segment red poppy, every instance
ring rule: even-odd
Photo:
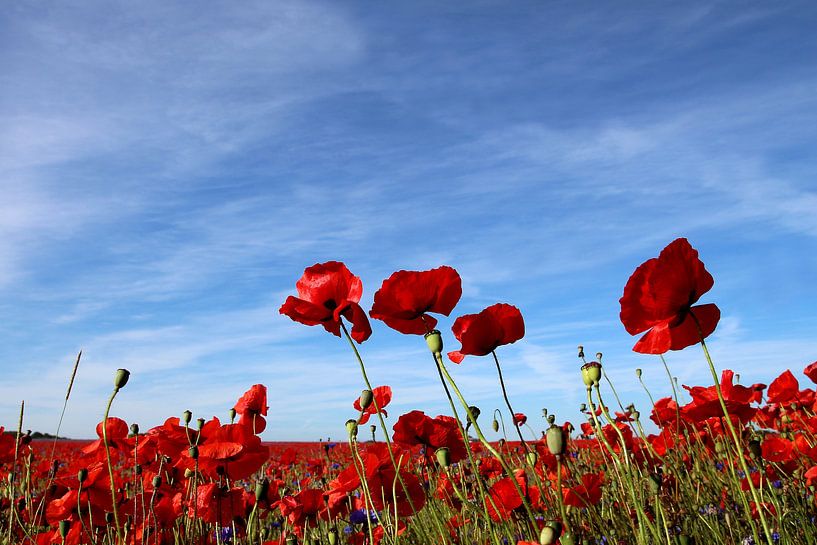
[[[790,461],[794,455],[794,443],[777,435],[770,435],[765,438],[762,444],[762,458],[770,462],[779,463]]]
[[[384,281],[381,287],[375,294],[370,316],[383,321],[390,327],[404,334],[425,334],[436,326],[437,320],[426,313],[433,312],[448,316],[456,305],[462,295],[461,279],[456,270],[448,266],[443,266],[427,271],[397,271]]]
[[[601,500],[602,491],[601,487],[604,481],[604,473],[597,474],[585,474],[581,476],[582,484],[571,488],[563,488],[562,491],[564,504],[582,509],[596,504]]]
[[[768,403],[785,403],[791,401],[797,397],[799,392],[799,383],[790,370],[786,370],[769,385],[767,392],[767,399]]]
[[[720,386],[728,412],[732,417],[736,417],[742,422],[747,422],[755,416],[757,409],[750,406],[755,394],[754,389],[732,384],[734,372],[727,369],[722,372]],[[684,419],[692,423],[697,423],[710,418],[723,416],[723,411],[714,386],[704,388],[699,386],[693,387],[684,386],[689,392],[693,401],[681,408],[681,414]]]
[[[334,261],[322,263],[306,268],[303,275],[296,283],[298,297],[289,296],[279,311],[293,320],[311,326],[320,324],[330,333],[340,337],[341,317],[344,317],[353,324],[351,336],[360,344],[371,336],[371,329],[368,319],[359,304],[363,288],[359,277],[353,275],[343,263]]]
[[[456,462],[464,458],[467,454],[464,447],[463,437],[454,418],[442,415],[436,417],[432,419],[419,410],[414,410],[399,417],[398,421],[393,425],[393,442],[408,447],[422,444],[426,449],[426,457],[431,458],[435,450],[442,447],[448,447],[452,462]]]
[[[484,356],[493,352],[497,347],[515,342],[523,337],[525,332],[524,322],[521,313],[517,307],[503,303],[499,303],[486,308],[477,314],[469,314],[458,317],[451,328],[455,336],[462,344],[462,348],[458,351],[449,352],[448,357],[456,363],[460,363],[466,355]]]
[[[266,422],[263,416],[266,416],[268,411],[267,400],[267,389],[264,385],[256,384],[243,394],[234,407],[234,409],[240,418],[238,423],[247,426],[253,433],[258,434],[262,433],[266,427]]]
[[[513,416],[513,421],[516,426],[520,426],[526,423],[527,421],[527,416],[523,413],[515,413]]]
[[[804,373],[812,382],[817,383],[817,360],[809,365],[804,369]]]
[[[692,306],[705,293],[712,288],[714,281],[698,257],[698,253],[685,238],[679,238],[668,245],[657,258],[650,259],[637,268],[627,282],[620,302],[621,308],[620,318],[627,331],[633,335],[649,330],[632,349],[638,353],[661,354],[669,350],[679,350],[696,343],[713,332],[720,318],[720,311],[715,304]]]
[[[374,404],[376,404],[382,414],[388,416],[388,413],[383,408],[391,401],[392,395],[392,389],[388,386],[377,386],[372,391],[375,402],[371,403],[364,411],[362,408],[360,398],[356,399],[353,405],[355,409],[362,412],[359,422],[360,425],[367,423],[371,415],[374,415],[377,411]]]

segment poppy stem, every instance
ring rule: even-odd
[[[112,465],[109,445],[107,437],[107,423],[111,406],[115,397],[119,391],[119,387],[115,387],[108,401],[104,415],[102,428],[103,442],[107,465],[108,472],[110,480],[110,486],[112,501],[112,506],[116,531],[118,540],[122,542],[122,536],[118,513],[115,482]]]
[[[417,513],[412,500],[409,490],[404,481],[394,455],[389,436],[376,396],[372,396],[372,400],[385,440],[390,459],[395,470],[413,514]],[[373,389],[367,375],[364,363],[360,354],[343,321],[341,319],[340,324],[341,328],[359,364],[363,379],[366,385],[367,389],[373,391]]]
[[[507,393],[499,361],[495,351],[491,351],[492,355],[494,359],[496,366],[504,400],[512,418],[516,431],[524,450],[527,454],[529,448],[521,433],[520,426],[516,421],[515,414],[511,406]]]

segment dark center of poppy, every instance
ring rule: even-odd
[[[330,310],[335,310],[338,306],[338,305],[334,299],[330,299],[326,301],[325,300],[324,305],[325,307]]]

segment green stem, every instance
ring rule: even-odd
[[[115,387],[108,401],[104,415],[102,428],[103,436],[103,442],[106,458],[108,472],[110,480],[110,486],[114,519],[115,526],[118,540],[122,542],[122,536],[118,513],[115,483],[109,445],[107,438],[107,422],[112,404],[115,397],[120,389]]]
[[[496,366],[504,400],[509,411],[518,436],[525,452],[528,452],[529,448],[521,433],[520,426],[516,423],[515,414],[511,406],[507,393],[499,361],[495,351],[492,351],[492,353]]]

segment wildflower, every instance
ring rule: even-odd
[[[523,337],[525,332],[524,320],[518,308],[504,303],[499,303],[488,307],[477,314],[470,314],[461,316],[456,319],[452,327],[455,338],[462,343],[462,349],[448,353],[449,358],[456,363],[460,363],[466,355],[484,356],[493,352],[497,347],[515,342]]]

